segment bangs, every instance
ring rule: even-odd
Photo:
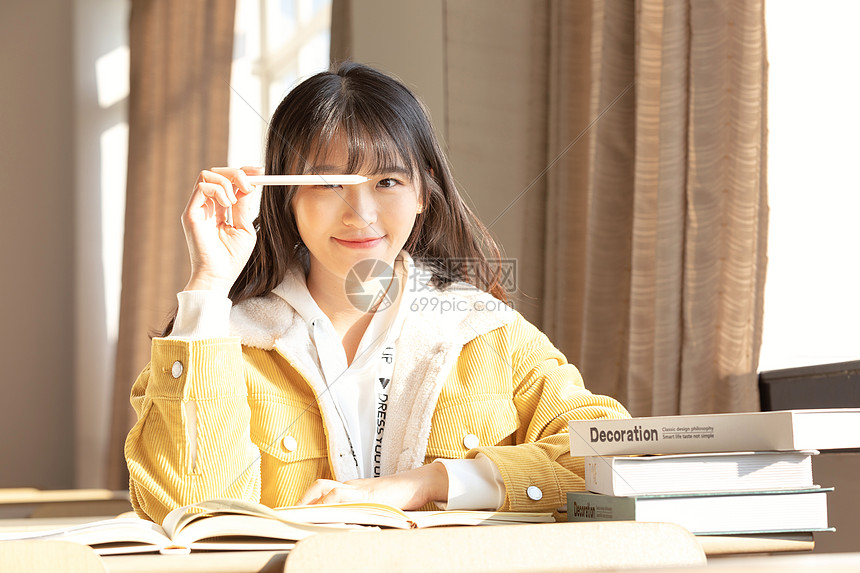
[[[343,174],[358,174],[376,175],[397,171],[405,171],[414,179],[419,169],[419,150],[413,134],[392,110],[371,109],[361,113],[361,106],[341,105],[331,111],[314,132],[306,134],[301,157],[296,158],[297,174],[311,174],[322,166],[346,169]],[[330,148],[346,144],[347,165],[333,165],[327,158]],[[392,121],[380,121],[380,111],[388,111]]]

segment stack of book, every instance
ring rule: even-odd
[[[823,449],[860,448],[860,409],[831,409],[674,416],[570,422],[571,456],[584,456],[586,492],[568,492],[568,521],[599,521],[622,520],[668,522],[680,524],[695,534],[706,536],[746,535],[781,535],[812,539],[811,531],[832,531],[827,518],[827,493],[833,489],[814,484],[811,458]]]

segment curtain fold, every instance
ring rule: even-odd
[[[690,101],[688,135],[687,225],[685,250],[684,321],[680,407],[685,411],[724,410],[739,404],[758,404],[756,369],[761,338],[761,314],[760,301],[766,249],[766,191],[764,180],[766,129],[765,53],[763,1],[737,1],[726,4],[693,2],[690,6]],[[697,392],[694,385],[709,382],[711,393]]]
[[[108,479],[110,488],[126,488],[128,481],[123,451],[126,434],[136,420],[129,403],[130,387],[150,357],[150,335],[161,329],[176,301],[175,297],[189,278],[190,263],[179,218],[200,170],[227,163],[228,125],[235,0],[132,0],[130,22],[130,70],[128,175],[119,334],[113,401]]]
[[[491,0],[441,0],[444,18],[446,109],[433,111],[446,122],[447,146],[461,190],[517,267],[518,289],[514,304],[579,366],[590,389],[617,397],[636,415],[758,410],[757,369],[761,333],[768,211],[765,174],[767,61],[762,0],[658,0],[570,2],[559,0],[507,4],[503,11]],[[332,37],[341,54],[348,54],[349,39]],[[359,10],[363,0],[334,1]]]

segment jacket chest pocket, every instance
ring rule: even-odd
[[[262,452],[271,456],[281,462],[286,464],[317,458],[323,458],[327,456],[324,430],[319,410],[315,404],[304,405],[276,400],[261,400],[252,404],[251,431],[251,439]]]
[[[510,398],[502,396],[484,396],[440,403],[433,415],[431,432],[429,438],[427,452],[427,458],[445,458],[454,459],[465,458],[469,450],[482,446],[509,445],[513,444],[512,436],[518,428],[518,418],[516,410]]]

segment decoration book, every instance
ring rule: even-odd
[[[856,448],[860,447],[860,409],[812,409],[763,412],[687,415],[622,419],[570,421],[569,425],[571,456],[646,454],[670,454],[767,450],[787,451]]]

